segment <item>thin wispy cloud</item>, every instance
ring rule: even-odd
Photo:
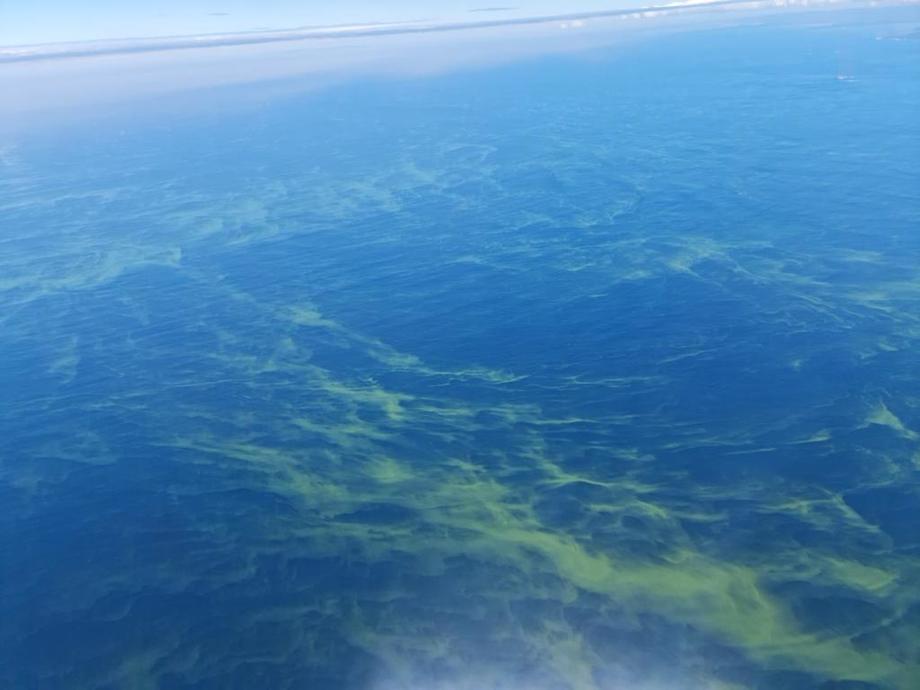
[[[640,7],[531,16],[499,17],[467,21],[420,21],[360,24],[212,34],[38,45],[0,48],[0,63],[178,50],[199,50],[207,48],[364,37],[470,31],[480,29],[531,25],[582,22],[587,20],[646,15],[733,8],[752,8],[768,6],[806,6],[810,4],[832,4],[837,0],[690,0],[682,2],[661,3]],[[486,7],[470,10],[474,12],[497,12],[517,9],[513,7]]]
[[[0,49],[0,93],[13,94],[0,109],[0,127],[33,127],[38,113],[65,114],[72,119],[78,111],[93,114],[100,105],[144,99],[158,99],[167,94],[198,94],[233,86],[261,84],[265,89],[303,91],[358,77],[421,76],[459,69],[486,67],[511,61],[554,54],[573,54],[641,41],[660,32],[760,21],[757,17],[832,8],[858,7],[867,3],[832,0],[684,0],[639,8],[528,17],[496,15],[464,22],[413,22],[346,25],[277,30],[23,46]],[[888,4],[915,4],[917,0],[891,0]]]

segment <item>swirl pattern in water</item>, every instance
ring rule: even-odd
[[[0,685],[13,690],[450,689],[920,688],[920,120],[920,40],[894,40],[891,26],[754,27],[690,33],[586,58],[560,57],[426,78],[353,83],[298,96],[271,96],[222,114],[144,120],[19,142],[3,149],[0,258],[0,538]]]

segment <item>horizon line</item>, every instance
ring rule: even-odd
[[[413,21],[367,24],[346,24],[226,33],[109,39],[0,46],[0,64],[96,57],[116,55],[240,46],[318,40],[431,33],[454,32],[503,27],[610,18],[650,13],[677,13],[746,5],[758,7],[805,7],[814,5],[855,4],[849,0],[683,0],[685,1],[639,7],[588,11],[527,17],[501,18],[463,22],[435,22]],[[920,0],[894,0],[893,4],[912,4]]]

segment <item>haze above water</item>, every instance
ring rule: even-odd
[[[305,2],[301,0],[267,0],[255,3],[247,0],[169,0],[153,3],[53,0],[32,0],[31,2],[7,3],[0,9],[0,46],[55,42],[285,29],[306,26],[422,21],[472,21],[486,17],[514,18],[582,11],[592,11],[657,4],[640,0],[515,0],[506,3],[474,2],[467,0],[389,0],[385,2],[366,0],[349,0],[342,2]]]
[[[906,5],[647,24],[641,36],[591,23],[560,55],[541,27],[541,44],[495,65],[496,34],[470,34],[449,45],[490,59],[373,73],[363,69],[262,78],[255,66],[267,53],[216,48],[131,59],[114,55],[0,64],[8,108],[0,117],[0,364],[0,687],[7,690],[912,690],[920,686],[920,112],[920,14]],[[381,44],[433,60],[443,38],[406,36],[279,47],[270,59],[302,69],[324,50],[351,64],[351,50],[376,59]],[[65,104],[116,69],[135,85],[116,106],[88,98],[77,112]],[[138,84],[190,70],[207,64],[207,88],[142,97]],[[222,85],[212,76],[217,63],[250,79]],[[26,86],[45,79],[41,104]]]

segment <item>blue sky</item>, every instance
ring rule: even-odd
[[[154,3],[140,3],[122,0],[0,0],[0,45],[171,35],[286,28],[313,24],[366,23],[420,19],[480,19],[486,16],[528,16],[655,4],[651,0],[348,0],[164,0]],[[474,12],[470,11],[490,7],[509,8],[492,12]]]

